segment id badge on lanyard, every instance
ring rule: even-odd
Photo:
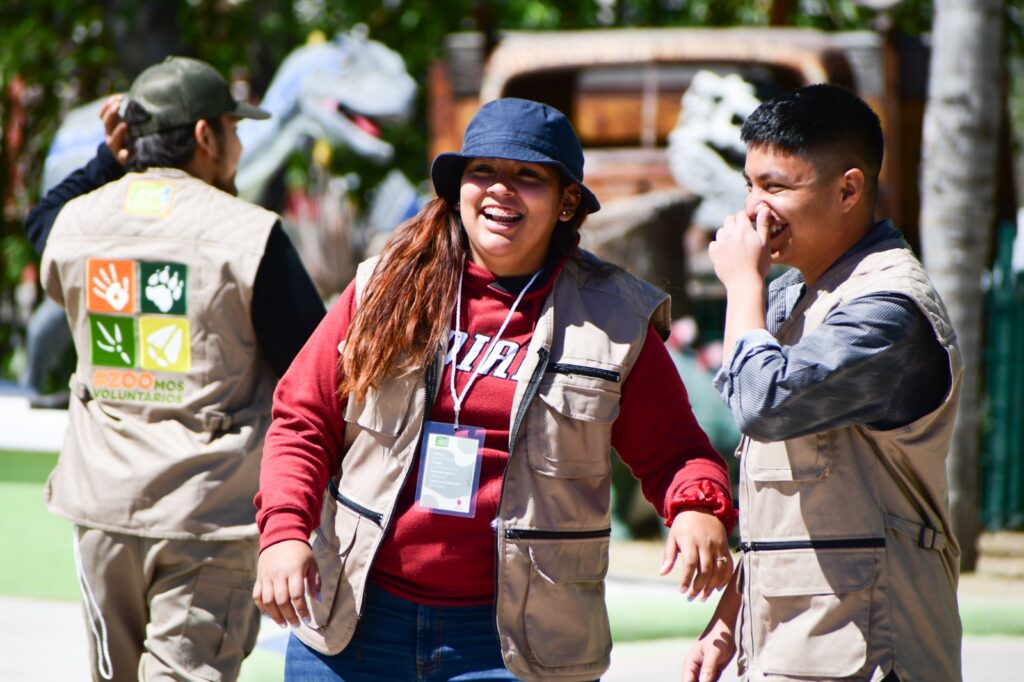
[[[453,359],[450,375],[450,389],[453,402],[454,424],[426,421],[424,425],[420,457],[420,473],[417,485],[416,502],[420,507],[436,513],[467,517],[474,517],[486,429],[461,425],[459,419],[462,403],[479,374],[473,370],[460,395],[456,390],[457,363]],[[491,341],[492,347],[496,347],[527,290],[531,287],[543,270],[538,270],[519,293],[497,333]],[[459,331],[461,324],[462,273],[460,272],[455,304],[455,332]]]
[[[420,468],[416,494],[416,501],[419,506],[432,512],[465,517],[474,517],[481,465],[485,430],[481,428],[426,421],[424,427],[420,458]]]

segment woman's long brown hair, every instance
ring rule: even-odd
[[[465,258],[469,251],[468,242],[456,213],[443,198],[434,198],[417,215],[398,228],[385,246],[373,275],[367,283],[348,331],[341,360],[342,379],[338,389],[341,396],[352,394],[361,401],[370,388],[378,388],[386,376],[426,366],[433,358],[451,324],[452,307]],[[578,230],[586,216],[584,210],[577,210],[572,219],[556,226],[550,248],[561,254],[571,255],[577,250]]]
[[[387,243],[373,274],[366,286],[347,334],[341,360],[342,380],[338,390],[341,395],[353,394],[361,401],[369,388],[378,388],[383,379],[390,374],[425,366],[432,359],[450,323],[451,306],[467,249],[463,243],[462,227],[444,199],[434,198],[414,217],[399,227]]]

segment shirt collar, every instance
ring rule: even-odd
[[[902,239],[902,235],[890,219],[884,219],[876,222],[867,234],[840,256],[826,271],[819,280],[823,279],[833,270],[848,259],[889,239]],[[792,286],[798,284],[802,286],[805,282],[803,275],[793,267],[792,273],[785,281],[784,286]]]
[[[871,248],[885,241],[892,239],[902,239],[902,235],[895,227],[890,219],[884,219],[875,223],[872,229],[830,266],[829,271],[833,270],[839,265],[850,258]]]
[[[794,267],[769,284],[769,310],[776,309],[778,319],[774,321],[779,324],[789,316],[806,291],[806,284],[802,273]],[[835,268],[848,259],[889,239],[902,239],[902,235],[889,218],[876,222],[866,235],[851,247],[838,259],[834,262],[818,281],[824,281]],[[781,295],[778,307],[771,305],[776,297]]]
[[[466,285],[472,288],[488,288],[504,296],[515,297],[532,278],[532,273],[527,275],[510,277],[499,277],[467,258],[465,268],[464,281]],[[542,293],[546,294],[564,266],[569,257],[549,252],[543,265],[541,273],[525,297],[530,298]]]

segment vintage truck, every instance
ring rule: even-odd
[[[888,142],[879,214],[892,216],[913,241],[916,236],[917,196],[915,189],[924,93],[926,52],[920,43],[902,42],[871,32],[831,33],[795,28],[646,28],[568,31],[510,32],[497,36],[468,32],[448,36],[445,58],[432,65],[428,81],[430,155],[458,148],[466,125],[482,102],[502,97],[523,97],[548,103],[569,115],[584,145],[586,180],[605,206],[584,227],[585,246],[668,290],[673,296],[673,315],[695,315],[707,331],[716,326],[721,300],[703,248],[716,217],[740,208],[744,192],[739,124],[757,102],[806,83],[829,82],[849,87],[866,99],[881,116]]]

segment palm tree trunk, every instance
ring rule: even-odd
[[[927,107],[924,118],[921,193],[921,239],[924,261],[935,284],[946,303],[959,338],[964,364],[964,375],[956,429],[947,465],[951,521],[963,547],[962,568],[971,571],[976,564],[979,526],[978,481],[980,359],[983,303],[981,285],[994,221],[998,133],[1003,109],[1001,96],[1003,0],[936,0]]]

